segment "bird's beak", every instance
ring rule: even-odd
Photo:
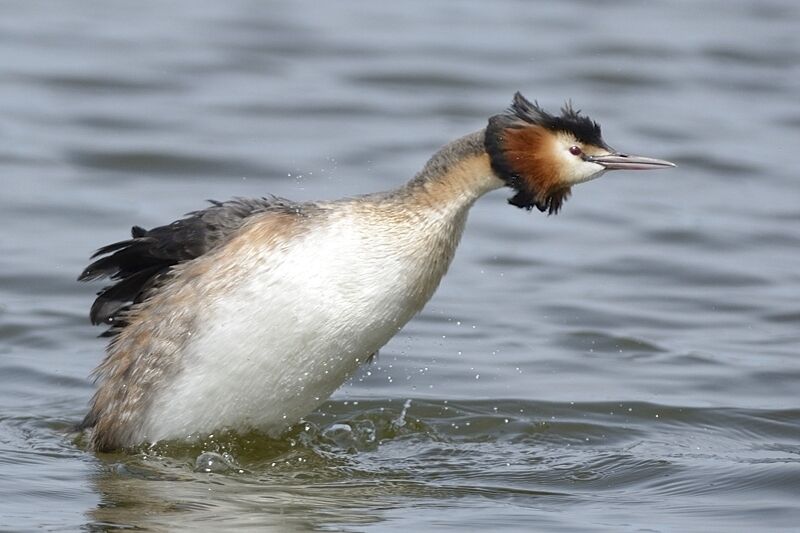
[[[668,161],[646,157],[630,155],[622,153],[615,153],[607,155],[587,157],[587,161],[593,162],[601,165],[607,170],[645,170],[676,167],[676,165]]]

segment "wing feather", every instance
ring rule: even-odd
[[[131,230],[131,238],[104,246],[92,255],[93,262],[78,276],[78,281],[88,281],[106,277],[114,282],[99,291],[90,311],[90,318],[93,324],[108,324],[111,328],[104,335],[112,335],[125,326],[125,312],[132,304],[140,302],[147,298],[148,291],[166,277],[174,265],[197,258],[222,245],[253,215],[269,211],[284,211],[299,212],[300,205],[281,198],[271,196],[257,199],[235,199],[224,202],[210,201],[211,207],[189,213],[185,217],[170,224],[148,230],[134,225]]]

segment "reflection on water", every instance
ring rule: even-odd
[[[795,530],[800,469],[798,231],[800,191],[791,149],[800,139],[798,6],[789,0],[672,2],[661,6],[628,2],[480,3],[319,4],[232,2],[137,3],[136,8],[100,3],[85,11],[13,1],[0,7],[0,184],[0,529],[237,529],[383,531],[449,529],[607,531]],[[387,189],[411,177],[442,143],[484,126],[487,117],[505,107],[516,89],[552,109],[568,98],[601,123],[612,146],[678,162],[671,173],[614,175],[580,186],[558,217],[543,217],[507,207],[505,190],[476,204],[454,264],[431,304],[322,408],[283,439],[221,434],[196,444],[165,443],[128,454],[90,455],[69,430],[82,417],[93,388],[87,378],[104,347],[86,318],[94,289],[73,281],[95,247],[119,239],[133,225],[158,226],[213,199],[272,194],[298,199],[329,198]]]

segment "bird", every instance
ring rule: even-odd
[[[509,205],[553,215],[559,212],[574,186],[615,170],[645,170],[675,167],[671,162],[614,151],[602,138],[600,125],[568,103],[553,115],[517,91],[509,108],[489,118],[485,127],[441,147],[411,180],[390,191],[328,201],[296,202],[274,196],[217,201],[170,224],[149,229],[133,226],[130,238],[100,248],[77,279],[84,281],[107,278],[112,282],[99,291],[90,311],[91,323],[108,325],[106,355],[91,375],[97,387],[80,427],[92,451],[107,452],[172,440],[193,441],[221,430],[278,436],[313,411],[399,331],[431,298],[452,261],[472,205],[487,192],[506,187],[512,190]]]

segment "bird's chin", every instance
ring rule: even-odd
[[[592,171],[587,173],[583,176],[578,176],[570,181],[570,185],[576,185],[580,183],[585,183],[589,181],[595,180],[610,170],[601,165],[595,163],[591,163]]]
[[[578,179],[571,182],[571,185],[574,185],[594,180],[604,175],[607,171],[609,170],[603,167],[599,167],[601,168],[597,171],[584,177],[579,177]]]

